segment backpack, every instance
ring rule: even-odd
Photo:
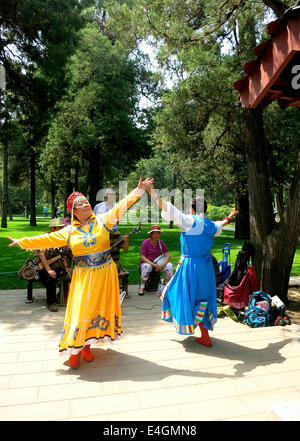
[[[273,325],[273,318],[272,311],[271,307],[272,299],[269,294],[262,291],[258,291],[250,295],[248,308],[245,313],[244,318],[244,323],[253,328],[271,326]],[[261,301],[267,301],[270,307],[264,310],[256,303]]]
[[[254,253],[254,248],[252,243],[244,242],[242,249],[237,255],[237,256],[234,268],[232,272],[226,280],[224,284],[233,287],[239,287],[243,280],[246,273],[249,273],[250,292],[256,292],[258,289],[256,270],[254,266],[249,266],[251,260],[253,263]]]
[[[240,251],[237,256],[235,266],[233,271],[229,277],[226,281],[226,283],[230,284],[232,286],[239,286],[244,276],[247,272],[248,262],[249,262],[249,258],[248,254],[244,251]]]

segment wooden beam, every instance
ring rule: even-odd
[[[268,93],[269,93],[280,96],[283,95],[283,91],[274,89],[272,88],[273,89],[269,89]]]
[[[278,78],[273,85],[274,86],[278,86],[289,87],[290,85],[290,83],[288,81],[281,78]]]
[[[284,96],[280,96],[280,99],[294,101],[295,99],[295,97]]]
[[[298,107],[300,107],[300,99],[299,99],[297,100],[296,100],[289,104],[289,106]]]

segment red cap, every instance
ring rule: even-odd
[[[72,209],[75,199],[81,196],[85,196],[82,193],[75,191],[68,197],[67,202],[66,204],[68,209],[71,214],[72,210]]]

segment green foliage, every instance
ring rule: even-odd
[[[153,152],[149,159],[142,158],[136,165],[135,170],[130,173],[126,178],[127,181],[130,188],[133,188],[140,177],[155,177],[155,185],[157,189],[167,188],[172,191],[172,168],[170,155],[166,152],[157,150]]]
[[[63,187],[68,179],[73,182],[79,173],[79,187],[87,188],[88,166],[94,151],[99,151],[103,182],[113,184],[126,177],[131,183],[141,174],[155,175],[158,187],[172,188],[174,173],[180,188],[204,188],[207,199],[214,204],[231,204],[236,195],[244,194],[247,190],[245,158],[238,98],[232,84],[239,76],[245,61],[251,60],[253,46],[267,38],[265,22],[269,19],[270,3],[288,7],[293,1],[277,2],[252,1],[180,0],[103,0],[97,1],[53,0],[29,0],[22,2],[3,2],[0,6],[4,44],[0,51],[0,57],[8,67],[8,89],[13,91],[20,135],[14,138],[12,152],[17,159],[10,155],[11,182],[22,184],[28,176],[28,162],[34,148],[37,159],[41,150],[38,173],[41,178],[40,185],[49,190],[52,177],[59,189],[59,199],[64,197]],[[299,129],[295,109],[283,112],[271,105],[265,114],[266,132],[268,140],[268,165],[274,191],[285,191],[293,170]],[[154,81],[146,60],[136,48],[141,40],[146,40],[156,48],[159,66],[172,73],[175,84],[171,91],[162,87],[160,97],[157,90],[158,81],[163,81],[163,73],[157,74]],[[142,112],[137,108],[142,93],[155,99],[154,107]],[[16,41],[20,57],[11,57],[9,41]],[[59,97],[60,103],[53,108]]]
[[[208,204],[207,213],[207,217],[213,221],[219,221],[228,216],[230,212],[233,207],[231,206],[224,205],[220,207],[209,205],[211,204]],[[233,224],[235,221],[236,220],[233,220]]]
[[[237,94],[232,87],[233,83],[239,76],[245,62],[253,58],[253,47],[270,37],[266,32],[266,23],[273,18],[270,8],[276,13],[282,12],[292,5],[293,1],[277,2],[261,1],[255,2],[250,0],[239,2],[232,0],[224,2],[213,0],[196,1],[152,0],[136,0],[123,3],[123,7],[115,10],[113,1],[109,2],[111,14],[108,26],[115,29],[116,34],[127,41],[145,39],[157,49],[157,59],[161,67],[172,73],[175,84],[172,90],[163,91],[160,108],[155,115],[155,128],[151,142],[158,151],[170,155],[173,169],[181,178],[181,184],[196,188],[203,188],[214,202],[223,203],[232,202],[226,194],[241,195],[247,193],[247,174],[245,152],[242,136],[242,115]],[[299,146],[298,120],[293,123],[298,111],[294,108],[284,112],[274,105],[265,111],[265,125],[268,142],[268,166],[273,191],[286,190],[295,166],[295,155]]]
[[[54,60],[57,62],[64,49],[68,45],[73,44],[74,37],[73,30],[79,27],[81,23],[80,12],[82,7],[80,1],[74,0],[44,0],[40,2],[36,0],[30,0],[20,1],[12,0],[8,2],[1,2],[0,8],[1,16],[1,58],[7,68],[10,61],[16,62],[14,52],[17,48],[18,60],[26,61],[41,66],[46,69],[50,68],[54,73]]]
[[[272,103],[264,113],[266,135],[268,139],[267,149],[268,169],[271,183],[271,187],[274,192],[283,192],[286,199],[290,177],[293,176],[300,143],[300,130],[299,111],[295,108],[289,108],[282,110],[276,103]]]
[[[10,144],[9,159],[9,178],[10,182],[26,191],[30,184],[30,170],[32,176],[36,169],[36,161],[48,129],[50,115],[57,100],[66,85],[64,66],[76,43],[76,32],[83,24],[81,12],[84,2],[73,0],[32,0],[18,1],[13,0],[9,2],[1,2],[0,6],[1,22],[1,37],[0,60],[5,69],[6,77],[6,90],[1,104],[8,114],[7,120],[14,124],[16,128],[14,136],[9,139]],[[32,180],[30,201],[33,209],[35,202],[34,186]],[[19,205],[24,203],[24,199],[12,207],[19,211]],[[13,188],[10,193],[12,202],[12,193],[16,194]]]
[[[112,164],[124,173],[128,172],[133,164],[146,150],[146,143],[143,130],[137,127],[134,120],[138,99],[138,90],[137,86],[139,75],[145,75],[143,67],[135,60],[128,58],[128,54],[117,41],[113,44],[108,37],[100,33],[97,24],[94,22],[87,25],[81,32],[76,52],[70,60],[68,67],[68,78],[69,84],[68,91],[59,104],[58,112],[50,128],[48,139],[41,157],[41,165],[44,171],[53,174],[56,169],[57,161],[61,164],[62,170],[79,168],[82,178],[87,178],[86,170],[91,146],[100,152],[101,166],[106,180],[110,177],[111,169],[107,164]],[[57,181],[62,184],[65,177],[63,171]]]
[[[232,203],[235,193],[244,194],[247,190],[246,179],[245,156],[240,134],[240,111],[237,105],[237,98],[232,86],[235,76],[236,60],[221,52],[223,28],[219,26],[216,16],[221,20],[221,2],[198,1],[188,2],[164,0],[160,1],[138,0],[133,3],[124,2],[123,8],[111,14],[108,25],[115,28],[121,39],[144,38],[158,48],[157,59],[160,65],[173,74],[176,85],[170,90],[162,90],[161,106],[155,113],[155,127],[152,138],[152,144],[155,155],[161,154],[170,158],[166,173],[177,174],[180,188],[204,188],[207,195],[214,203]],[[233,6],[231,2],[226,2],[229,10]]]

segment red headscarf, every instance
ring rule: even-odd
[[[67,202],[66,204],[68,209],[71,214],[72,212],[72,208],[76,198],[77,198],[81,196],[85,196],[82,193],[75,191],[68,197]]]

